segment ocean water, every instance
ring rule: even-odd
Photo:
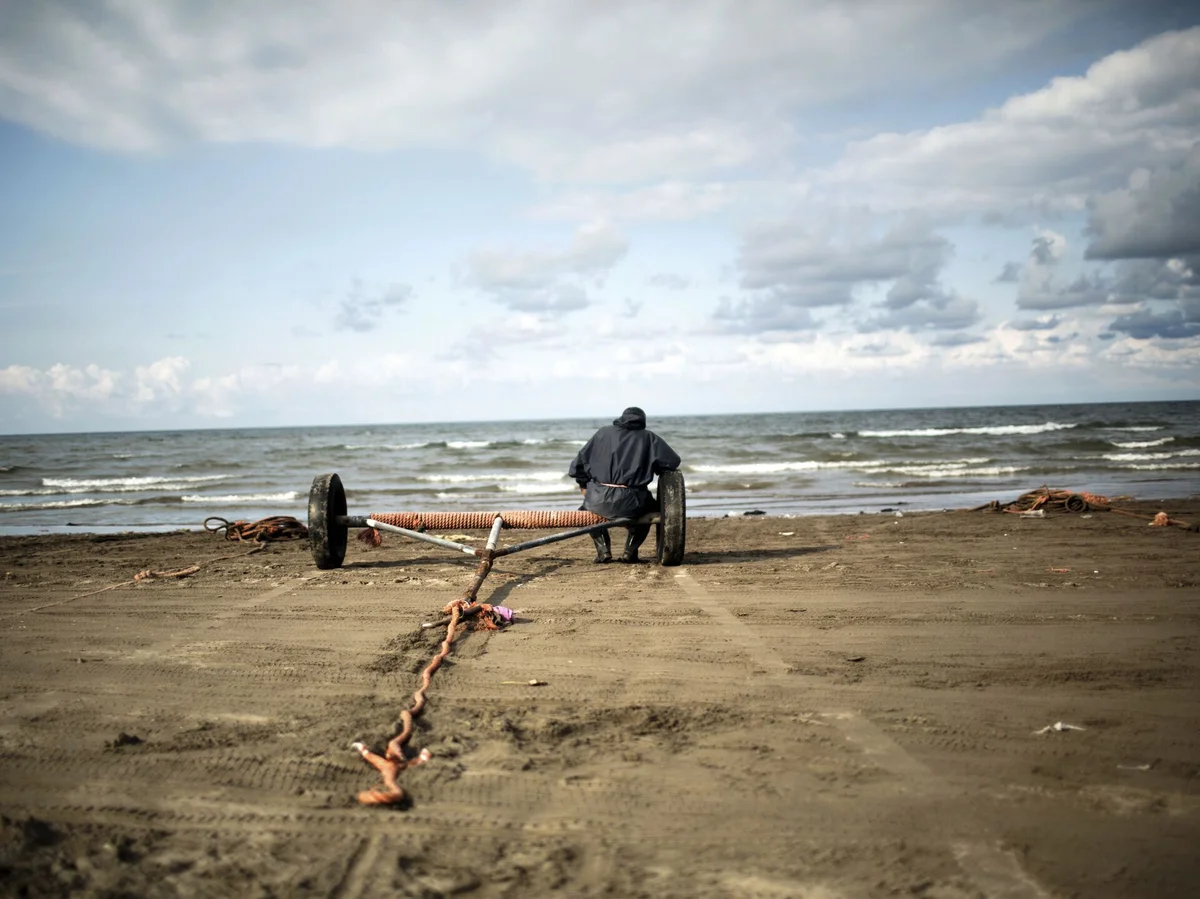
[[[208,516],[253,520],[274,514],[306,518],[308,490],[315,475],[333,471],[342,475],[351,514],[402,511],[540,509],[576,508],[580,497],[565,472],[576,451],[605,419],[0,436],[0,534],[199,528]],[[683,458],[690,516],[723,516],[755,511],[776,515],[968,508],[995,499],[1006,501],[1040,485],[1148,500],[1187,497],[1200,493],[1200,402],[1175,402],[663,417],[651,416],[650,424]]]

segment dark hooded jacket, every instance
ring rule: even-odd
[[[570,466],[568,474],[586,489],[584,508],[610,519],[638,515],[655,509],[656,505],[647,485],[661,472],[678,468],[682,460],[667,443],[646,427],[645,413],[639,407],[629,407],[611,425],[600,428],[579,452]]]

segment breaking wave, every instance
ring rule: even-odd
[[[939,437],[957,435],[976,435],[999,436],[1032,435],[1076,428],[1074,423],[1064,424],[1048,422],[1036,425],[1005,425],[959,428],[932,428],[889,430],[864,430],[858,432],[859,436],[887,438],[900,437]]]

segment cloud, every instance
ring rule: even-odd
[[[509,347],[525,347],[536,345],[542,348],[561,342],[568,332],[561,320],[550,316],[525,312],[516,312],[502,318],[473,325],[463,337],[436,357],[440,360],[458,363],[465,359],[475,365],[482,360],[501,358],[503,350]]]
[[[324,2],[202,5],[145,0],[5,5],[0,14],[0,116],[66,140],[112,150],[141,152],[188,141],[290,144],[311,147],[475,147],[549,178],[589,182],[633,182],[769,163],[798,139],[789,124],[811,108],[987,76],[998,64],[1030,50],[1091,12],[1089,3],[997,4],[954,0],[847,4],[830,0],[746,4],[730,0],[705,4],[702,16],[676,4],[619,0],[614,3],[464,0],[456,3]]]
[[[1118,263],[1112,280],[1114,297],[1127,301],[1156,300],[1174,300],[1186,305],[1193,305],[1200,300],[1200,254],[1185,258],[1124,260]]]
[[[346,297],[341,300],[333,323],[338,330],[350,330],[362,333],[373,331],[381,325],[385,312],[402,306],[413,296],[413,289],[409,284],[396,283],[371,294],[360,279],[355,279]]]
[[[1110,300],[1111,288],[1109,281],[1095,272],[1085,272],[1068,282],[1059,275],[1058,267],[1067,251],[1067,241],[1064,236],[1053,231],[1038,229],[1032,241],[1029,257],[1018,275],[1018,291],[1016,305],[1018,309],[1040,311],[1100,305]]]
[[[679,291],[687,289],[691,283],[690,279],[681,275],[673,273],[661,273],[653,276],[649,279],[649,283],[653,286],[660,287],[668,290]]]
[[[994,283],[1016,283],[1019,279],[1022,263],[1014,261],[1010,261],[1005,263],[1000,273],[993,279]]]
[[[941,285],[941,271],[953,255],[953,245],[918,218],[903,219],[878,235],[873,226],[873,217],[861,210],[829,221],[819,229],[788,222],[763,225],[750,229],[744,237],[738,259],[741,285],[750,295],[737,303],[722,301],[713,319],[735,324],[741,333],[813,329],[818,323],[806,310],[827,307],[850,307],[865,289],[890,284],[878,315],[860,326],[860,330],[947,328],[959,330],[981,320],[979,304]]]
[[[1053,330],[1058,327],[1062,320],[1060,316],[1056,315],[1045,316],[1029,320],[1021,320],[1007,323],[1007,327],[1017,331],[1036,331]]]
[[[1110,330],[1141,340],[1157,338],[1173,340],[1190,340],[1200,335],[1200,255],[1183,259],[1175,258],[1164,260],[1145,259],[1125,260],[1119,263],[1112,278],[1113,299],[1137,305],[1132,310],[1112,321],[1109,326]],[[1194,348],[1200,352],[1200,343]]]
[[[1053,277],[1033,278],[1022,283],[1016,303],[1018,309],[1036,311],[1060,310],[1069,308],[1101,305],[1111,299],[1110,283],[1100,275],[1084,273],[1065,284]]]
[[[136,366],[134,372],[135,388],[134,397],[135,401],[143,404],[159,400],[171,401],[179,397],[182,392],[181,378],[190,366],[189,361],[183,357],[175,356],[160,359],[146,366]]]
[[[715,213],[737,203],[743,203],[758,195],[763,189],[755,183],[687,182],[673,179],[617,192],[610,190],[572,191],[535,206],[532,212],[535,217],[575,221],[612,220],[658,220],[662,221],[689,220]]]
[[[1195,135],[1200,128],[1200,27],[1155,36],[1131,49],[1110,54],[1093,64],[1083,76],[1057,78],[1040,90],[1013,97],[976,120],[905,133],[883,133],[849,145],[842,158],[819,176],[821,189],[834,195],[869,196],[875,208],[920,208],[988,213],[1015,209],[1081,211],[1090,196],[1119,188],[1136,168],[1172,170],[1195,155]],[[1095,211],[1098,229],[1109,223],[1108,209],[1128,202],[1127,198],[1115,197]]]
[[[610,270],[623,258],[629,248],[628,240],[607,222],[582,226],[575,233],[569,246],[561,250],[509,250],[491,249],[477,250],[465,262],[465,281],[501,304],[518,312],[562,313],[586,308],[590,303],[584,284],[602,284]]]
[[[1138,168],[1130,175],[1128,186],[1093,198],[1089,202],[1090,218],[1087,231],[1093,237],[1086,251],[1086,258],[1101,260],[1144,258],[1164,259],[1176,256],[1200,253],[1200,142],[1182,163],[1152,169]],[[1200,43],[1195,51],[1200,54]]]
[[[848,355],[866,358],[901,358],[907,356],[909,352],[908,348],[885,342],[874,342],[848,346],[846,350]]]
[[[326,377],[331,369],[326,365],[320,367],[311,377],[298,366],[278,363],[257,363],[239,367],[226,373],[198,377],[186,387],[187,408],[199,417],[228,419],[234,416],[247,405],[265,396],[279,397],[308,382],[319,384],[324,380],[318,376],[323,369]],[[364,380],[360,377],[355,380],[355,386],[363,386]],[[373,360],[373,365],[378,365],[380,360]]]
[[[986,343],[987,339],[981,336],[968,334],[960,332],[936,334],[930,341],[931,345],[939,347],[950,348]]]
[[[34,394],[40,374],[38,370],[28,366],[14,364],[0,370],[0,393],[12,395]]]
[[[1200,336],[1200,319],[1188,321],[1182,310],[1155,312],[1149,309],[1141,309],[1119,317],[1108,325],[1112,331],[1126,334],[1135,339],[1163,338],[1168,339],[1187,339]]]
[[[912,331],[931,330],[960,330],[979,323],[983,318],[978,301],[953,293],[939,290],[900,307],[888,307],[887,311],[870,319],[860,326],[860,331],[865,332],[893,329],[900,329]]]
[[[0,370],[0,395],[25,396],[42,403],[54,417],[62,417],[67,411],[93,404],[104,403],[120,391],[122,379],[118,373],[93,364],[80,367],[57,363],[44,370],[22,365],[12,365]]]
[[[58,362],[44,369],[14,364],[0,370],[0,395],[29,398],[42,407],[54,418],[61,418],[70,413],[104,406],[115,401],[146,404],[165,394],[169,394],[178,387],[178,376],[186,367],[186,361],[179,357],[163,358],[148,366],[136,368],[132,377],[92,364],[79,367]]]
[[[770,332],[791,332],[813,330],[820,326],[806,306],[791,304],[777,294],[751,300],[743,299],[735,303],[728,297],[721,297],[712,316],[716,333],[755,334]]]
[[[1066,237],[1053,231],[1043,230],[1034,238],[1030,256],[1032,262],[1039,266],[1048,266],[1055,265],[1062,260],[1067,248]]]

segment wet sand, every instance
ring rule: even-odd
[[[0,894],[22,896],[499,896],[728,897],[1195,897],[1200,881],[1200,534],[1109,513],[1036,517],[965,513],[689,520],[688,553],[683,567],[592,565],[590,540],[568,541],[499,560],[479,598],[516,609],[517,623],[499,632],[464,632],[434,679],[409,749],[429,748],[433,760],[401,775],[412,801],[400,810],[359,807],[354,794],[379,782],[349,744],[385,745],[441,634],[419,628],[471,582],[471,557],[390,536],[377,550],[353,541],[343,569],[317,572],[306,543],[274,543],[257,553],[208,533],[0,538]],[[195,565],[201,570],[186,579],[154,579],[92,594],[142,571]],[[1130,506],[1200,522],[1200,499]]]

